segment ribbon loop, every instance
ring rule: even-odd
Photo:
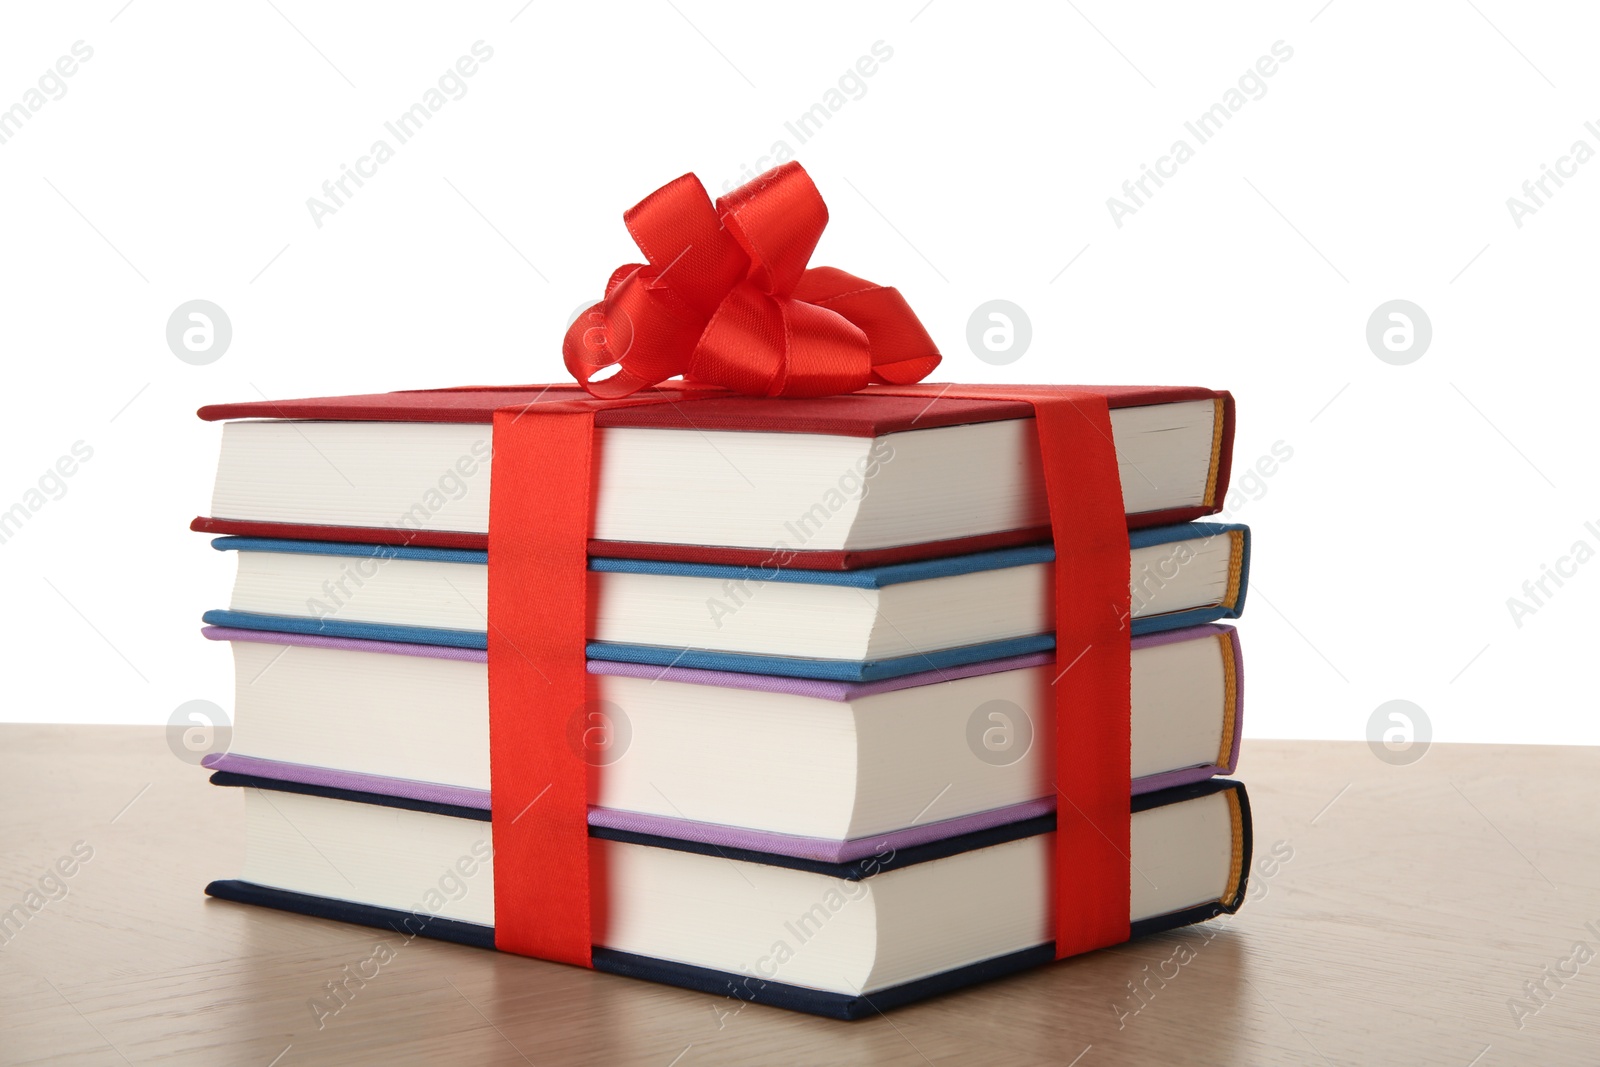
[[[683,372],[688,380],[719,383],[732,391],[749,395],[769,395],[772,384],[778,380],[781,368],[762,355],[785,347],[782,315],[776,300],[747,283],[742,283],[728,293],[694,346],[688,366]]]
[[[787,296],[795,290],[829,218],[826,206],[807,173],[797,164],[789,164],[770,171],[718,200],[716,206],[724,226],[750,260],[749,281],[768,294]]]
[[[871,379],[875,384],[908,385],[921,381],[939,365],[940,358],[932,340],[901,294],[895,288],[878,286],[836,268],[822,267],[808,270],[794,293],[797,300],[836,312],[871,337]]]
[[[873,284],[833,268],[807,266],[828,219],[826,204],[802,167],[792,161],[763,174],[712,204],[699,180],[689,173],[658,189],[625,213],[624,222],[648,264],[625,266],[613,274],[604,299],[573,321],[562,345],[567,370],[595,397],[618,398],[678,376],[752,396],[816,396],[854,392],[871,383],[907,384],[921,380],[941,362],[938,349],[898,290]],[[615,364],[619,369],[605,377],[598,372]]]

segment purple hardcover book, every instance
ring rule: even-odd
[[[854,861],[885,848],[904,849],[1053,812],[1053,768],[1047,766],[1048,700],[1029,697],[1047,692],[1055,656],[1041,652],[874,682],[837,682],[591,660],[600,703],[631,722],[632,748],[598,770],[590,826],[833,863]],[[234,643],[236,656],[262,655],[272,668],[262,672],[241,662],[238,710],[233,750],[206,758],[207,768],[239,775],[487,811],[490,805],[487,770],[487,654],[478,650],[211,627],[205,637]],[[1233,772],[1236,765],[1242,718],[1242,661],[1234,628],[1206,625],[1135,638],[1135,796]],[[862,797],[898,790],[913,798],[872,816],[863,801],[830,826],[808,825],[809,809],[785,815],[776,796],[788,789],[800,810],[827,801],[830,788]],[[661,739],[689,735],[720,738],[716,751],[652,752]],[[820,751],[841,746],[859,776],[841,781],[805,764],[832,765]],[[983,747],[997,725],[1026,734],[1020,756]],[[1185,721],[1181,702],[1194,692],[1210,692],[1203,721]],[[761,753],[788,752],[785,774],[760,770]],[[1185,752],[1167,747],[1186,734],[1211,739]],[[427,728],[430,745],[397,745]],[[304,670],[319,680],[316,699],[299,675]],[[697,796],[683,782],[713,783]],[[317,699],[339,713],[318,714]],[[926,784],[912,772],[925,763]],[[278,689],[292,698],[276,707]]]

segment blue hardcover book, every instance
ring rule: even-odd
[[[847,571],[806,570],[771,564],[744,566],[591,558],[592,634],[586,651],[590,659],[843,681],[870,681],[1053,649],[1053,546],[1036,545]],[[238,575],[230,609],[206,612],[205,622],[224,627],[481,649],[487,646],[487,554],[479,551],[224,536],[212,546],[238,553]],[[1135,636],[1239,617],[1244,602],[1249,568],[1249,532],[1244,525],[1196,522],[1132,531],[1131,632]],[[539,592],[528,590],[529,610],[538,611]]]

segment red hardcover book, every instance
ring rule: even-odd
[[[772,399],[661,390],[667,402],[598,410],[598,481],[591,555],[763,566],[774,564],[811,569],[851,569],[1050,540],[1029,403],[1012,400],[900,395],[870,388],[858,393],[814,399]],[[577,385],[460,388],[212,405],[199,410],[203,420],[227,420],[213,513],[191,523],[196,531],[262,537],[486,549],[490,424],[495,410],[587,398]],[[1196,387],[1103,386],[1113,419],[1130,529],[1176,523],[1216,513],[1227,493],[1234,427],[1234,403],[1229,393]]]

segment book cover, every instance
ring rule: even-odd
[[[756,975],[696,966],[682,962],[597,946],[592,957],[597,970],[843,1020],[854,1019],[1054,961],[1054,944],[1045,942],[864,994],[850,994],[785,983]],[[866,881],[883,874],[1053,832],[1053,813],[846,862],[833,863],[775,855],[621,829],[590,826],[590,840],[612,841],[805,872],[848,883]],[[238,878],[210,882],[205,891],[215,898],[387,930],[407,937],[422,936],[485,948],[495,948],[494,926],[445,917],[426,910],[408,911],[289,890]],[[1248,795],[1241,782],[1214,779],[1132,798],[1132,814],[1221,794],[1226,796],[1233,819],[1232,850],[1228,866],[1228,887],[1220,898],[1131,922],[1131,940],[1236,912],[1246,896],[1253,841]],[[212,775],[213,784],[277,791],[488,823],[488,811],[222,772]]]
[[[1054,634],[1041,633],[879,659],[840,660],[598,641],[589,642],[585,653],[594,660],[856,682],[872,681],[1054,649]],[[216,609],[204,613],[203,622],[218,627],[364,640],[486,649],[486,631],[364,621],[327,615],[311,617]],[[1052,545],[1037,545],[844,571],[773,569],[763,580],[867,590],[988,570],[1048,563],[1055,558]],[[1129,546],[1135,550],[1202,537],[1228,537],[1233,543],[1226,591],[1216,604],[1130,619],[1131,634],[1139,636],[1237,618],[1244,608],[1249,574],[1249,532],[1245,525],[1197,522],[1132,531]],[[228,537],[212,542],[218,550],[413,560],[474,565],[487,564],[487,553],[462,550]],[[709,578],[718,581],[750,581],[750,569],[716,564],[601,558],[589,561],[592,572]]]
[[[784,400],[661,390],[681,397],[668,403],[599,410],[597,427],[820,434],[869,438],[904,431],[1031,417],[1032,405],[1014,400],[907,397],[870,389],[842,396]],[[489,424],[496,409],[587,398],[578,385],[546,386],[474,387],[208,405],[198,412],[205,420],[268,419]],[[1190,521],[1220,511],[1229,483],[1235,418],[1232,394],[1198,387],[1098,386],[1113,409],[1198,400],[1213,400],[1218,409],[1205,503],[1193,506],[1130,514],[1130,529]],[[216,534],[471,549],[487,548],[485,533],[273,522],[202,516],[190,523],[195,531]],[[944,540],[869,549],[797,549],[790,566],[824,570],[845,570],[1050,541],[1048,525]],[[654,560],[686,559],[733,566],[760,565],[773,555],[769,548],[594,540],[590,546],[591,555]]]

